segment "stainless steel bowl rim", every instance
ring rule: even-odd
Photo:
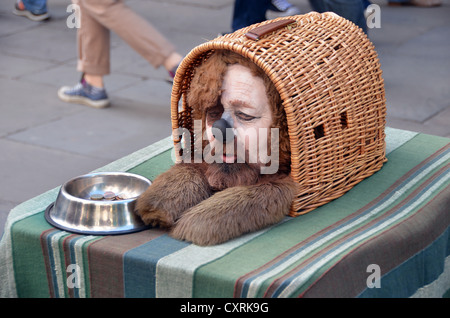
[[[61,186],[57,197],[55,201],[47,207],[44,215],[47,222],[59,229],[75,233],[89,235],[110,235],[130,233],[139,231],[148,228],[138,216],[134,213],[133,209],[138,196],[144,192],[152,183],[149,179],[137,174],[126,172],[96,172],[79,176],[69,180]],[[110,191],[111,187],[117,196],[121,193],[133,196],[124,199],[108,201],[94,200],[88,199],[93,193]]]
[[[143,180],[143,181],[151,183],[149,179],[137,174],[126,172],[96,172],[78,176],[71,179],[65,183],[61,186],[61,189],[66,189],[66,188],[69,183],[80,179],[96,177],[97,176],[106,176],[104,175],[112,176],[116,175],[118,176],[122,175],[123,176],[128,176]],[[80,198],[73,195],[66,191],[65,190],[66,195],[71,198],[71,200],[87,203],[91,203],[91,200],[87,199]],[[131,201],[136,199],[138,197],[131,197],[133,198],[125,199],[120,200],[122,201]],[[105,204],[109,204],[109,202],[105,200]],[[96,203],[100,203],[101,205],[101,201],[97,201]]]

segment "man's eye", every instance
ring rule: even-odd
[[[249,115],[239,111],[240,112],[236,112],[235,115],[237,118],[243,121],[251,121],[257,118],[257,117]]]

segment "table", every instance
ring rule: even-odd
[[[55,200],[59,188],[55,188],[16,207],[9,213],[0,247],[0,296],[5,297],[440,297],[450,290],[450,168],[450,139],[390,128],[386,128],[387,153],[388,161],[379,172],[361,182],[343,196],[307,214],[295,218],[287,217],[280,223],[265,229],[216,246],[202,247],[173,239],[162,229],[151,229],[136,233],[112,236],[82,236],[55,229],[44,220],[44,210]],[[127,171],[143,175],[151,179],[172,165],[172,141],[166,138],[95,171]]]

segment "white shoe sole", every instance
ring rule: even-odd
[[[66,95],[64,92],[72,87],[67,86],[64,86],[58,90],[58,96],[61,100],[65,102],[81,104],[87,106],[95,108],[105,108],[109,106],[110,105],[110,101],[108,99],[96,101],[91,100],[85,97],[79,96],[74,96]]]
[[[45,20],[50,18],[50,14],[48,13],[47,13],[40,15],[35,15],[30,12],[27,10],[22,11],[15,8],[14,7],[13,13],[18,16],[21,16],[26,17],[31,20],[37,22]]]

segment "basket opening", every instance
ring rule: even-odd
[[[332,48],[336,51],[337,51],[343,47],[341,44],[338,44],[334,47]]]
[[[347,112],[345,111],[340,114],[340,118],[341,128],[344,129],[348,128],[348,121]]]
[[[375,137],[367,137],[365,140],[365,145],[368,145],[377,141],[377,136],[373,136]]]
[[[325,133],[323,124],[321,124],[313,128],[314,132],[314,136],[316,140],[317,140],[325,136]]]

